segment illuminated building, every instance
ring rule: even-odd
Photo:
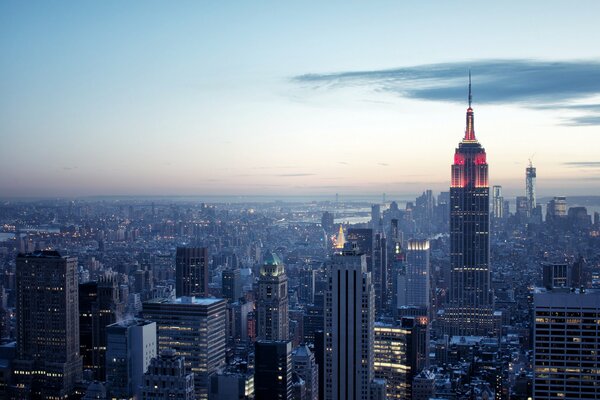
[[[16,357],[14,361],[13,380],[15,384],[13,395],[17,398],[65,399],[72,395],[76,384],[82,378],[82,359],[80,352],[78,296],[77,258],[62,256],[57,251],[40,251],[35,253],[19,254],[16,259],[16,334],[17,338]]]
[[[449,300],[444,316],[446,332],[455,335],[485,335],[492,330],[493,297],[490,284],[489,251],[489,204],[488,167],[485,150],[477,140],[475,136],[473,109],[471,107],[471,85],[469,81],[469,106],[467,110],[465,135],[455,152],[451,173],[450,204],[450,250],[451,274]]]
[[[536,174],[536,169],[533,165],[531,160],[529,160],[529,165],[526,169],[526,187],[527,209],[527,217],[531,218],[533,215],[537,205],[536,202],[536,194],[535,190]]]
[[[371,273],[367,271],[366,255],[349,242],[342,251],[333,255],[329,273],[329,288],[326,293],[325,312],[325,400],[356,400],[369,398],[371,382],[373,378],[373,336],[374,314],[374,291],[371,281]]]
[[[183,297],[174,300],[160,299],[144,302],[143,307],[143,317],[157,323],[159,351],[170,348],[175,350],[178,355],[185,357],[185,365],[194,375],[194,383],[197,399],[208,399],[208,388],[210,377],[225,365],[226,327],[226,299]]]
[[[600,317],[600,292],[593,290],[586,291],[564,289],[545,292],[539,289],[534,295],[534,371],[533,398],[537,400],[552,399],[600,399],[600,357],[597,352],[600,347],[600,336],[598,332]]]
[[[139,398],[139,388],[143,381],[143,376],[150,364],[151,359],[156,356],[157,352],[156,323],[139,319],[129,319],[106,326],[107,343],[106,360],[106,380],[111,399],[126,399]]]
[[[257,312],[257,336],[259,340],[287,340],[289,336],[288,293],[288,281],[283,263],[275,253],[266,252],[263,265],[260,270],[258,285]]]
[[[292,346],[290,341],[262,341],[260,340],[255,343],[255,372],[254,376],[255,400],[292,400]]]
[[[386,379],[386,393],[388,399],[409,399],[412,395],[412,381],[415,374],[426,365],[427,353],[427,318],[422,316],[417,318],[403,318],[400,324],[396,325],[380,323],[375,323],[374,328],[374,377],[380,379]]]
[[[195,399],[193,374],[186,369],[184,361],[184,357],[178,356],[173,349],[162,350],[158,357],[152,359],[147,371],[143,378],[142,395],[141,400],[191,400]]]
[[[428,240],[411,239],[408,242],[406,254],[406,305],[420,307],[425,311],[423,315],[427,315],[430,303],[430,262],[429,260],[430,244]]]
[[[205,297],[208,293],[208,282],[209,278],[208,267],[208,248],[186,247],[178,247],[176,253],[176,297],[188,296]]]

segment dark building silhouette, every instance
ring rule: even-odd
[[[75,388],[75,383],[82,379],[82,359],[79,353],[79,324],[78,301],[77,258],[64,256],[55,251],[40,251],[38,252],[18,255],[16,261],[16,312],[17,354],[14,363],[14,396],[18,398],[66,398],[72,395]]]
[[[471,107],[471,86],[469,81],[469,106],[467,110],[465,135],[455,152],[451,173],[450,202],[450,250],[451,272],[449,303],[444,316],[448,333],[462,335],[486,335],[492,328],[493,297],[490,284],[489,252],[489,200],[488,167],[485,150],[475,137],[473,109]]]
[[[231,270],[226,270],[222,272],[222,294],[224,298],[226,298],[232,302],[238,301],[242,295],[241,275],[240,270],[236,268]]]
[[[176,297],[191,296],[203,297],[208,295],[208,282],[209,278],[208,269],[208,263],[209,261],[207,248],[189,247],[178,247],[176,254]]]
[[[260,340],[255,343],[255,373],[254,380],[256,400],[292,400],[292,346],[290,341],[262,341]]]
[[[96,282],[88,282],[79,285],[79,311],[80,333],[80,352],[83,358],[83,369],[93,371],[94,380],[105,381],[105,376],[106,327],[116,322],[122,315],[123,305],[119,297],[119,285],[116,275],[103,276]]]

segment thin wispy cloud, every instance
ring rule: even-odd
[[[313,176],[317,174],[312,173],[291,173],[289,174],[278,174],[275,176],[282,177],[296,177]]]
[[[600,168],[600,162],[594,161],[588,161],[586,162],[566,162],[562,164],[569,167],[578,168]]]
[[[378,91],[393,93],[402,97],[420,100],[466,103],[466,85],[468,70],[472,69],[474,99],[479,104],[513,104],[518,103],[530,108],[565,109],[582,113],[565,119],[565,125],[600,125],[600,104],[572,104],[600,94],[600,60],[546,61],[522,59],[467,61],[419,65],[393,69],[337,72],[324,74],[312,73],[292,77],[293,82],[315,89],[325,90],[353,86],[363,86]]]

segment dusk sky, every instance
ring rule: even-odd
[[[525,166],[532,155],[538,173],[538,195],[600,195],[600,1],[411,2],[385,1],[277,2],[129,1],[43,2],[1,1],[0,6],[0,197],[118,195],[244,195],[415,194],[427,189],[448,190],[453,153],[464,132],[468,71],[472,70],[476,136],[487,150],[491,185],[503,185],[506,195],[524,194]]]

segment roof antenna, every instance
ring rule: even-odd
[[[468,100],[469,108],[471,108],[472,101],[471,86],[471,71],[469,68],[469,89]]]

